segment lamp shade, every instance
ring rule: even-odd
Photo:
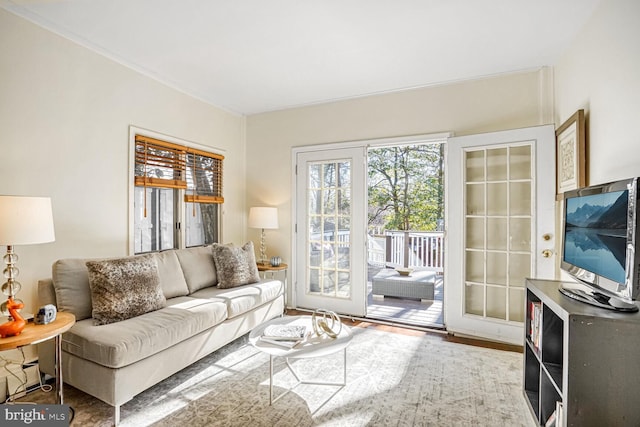
[[[278,229],[278,223],[277,208],[273,207],[251,207],[249,214],[248,225],[250,228],[273,229]]]
[[[55,240],[54,228],[51,203],[51,199],[47,197],[34,197],[8,196],[0,195],[0,245],[25,245],[51,242]]]

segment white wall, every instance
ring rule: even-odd
[[[579,109],[585,109],[586,118],[588,153],[588,184],[596,184],[640,175],[640,134],[637,129],[640,118],[640,23],[640,2],[636,0],[603,0],[564,56],[555,67],[555,121],[558,126]]]
[[[34,310],[37,279],[50,277],[53,260],[65,257],[94,257],[126,255],[128,250],[128,202],[129,126],[133,125],[219,149],[225,150],[223,231],[225,240],[239,242],[245,240],[245,163],[244,118],[224,111],[185,95],[0,9],[0,194],[48,196],[52,197],[56,242],[50,244],[16,247],[19,256],[20,282],[24,285],[20,295],[29,311]]]
[[[291,190],[291,148],[297,146],[453,131],[457,135],[479,133],[553,123],[551,70],[545,69],[407,91],[254,115],[247,117],[247,206],[270,205],[279,207],[280,229],[267,231],[267,243],[269,255],[281,255],[285,261],[291,260]],[[256,242],[260,239],[258,231],[250,230],[249,237]]]

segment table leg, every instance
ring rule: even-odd
[[[346,346],[343,350],[344,360],[344,365],[343,363],[344,371],[343,385],[346,385],[347,379],[347,357]]]
[[[270,354],[270,361],[269,372],[270,376],[269,385],[269,400],[271,406],[273,403],[273,362],[274,356]]]
[[[55,335],[55,368],[56,376],[55,380],[56,390],[56,404],[64,404],[63,391],[62,366],[62,357],[61,344],[62,338],[61,334]]]
[[[284,301],[285,309],[287,308],[288,300],[288,288],[287,269],[285,269],[284,272]]]

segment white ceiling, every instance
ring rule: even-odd
[[[599,0],[39,0],[0,0],[0,6],[177,89],[224,109],[248,115],[268,111],[530,69],[554,64],[590,16]]]

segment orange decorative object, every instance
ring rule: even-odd
[[[13,297],[9,297],[7,303],[7,308],[13,320],[7,322],[1,325],[0,326],[0,337],[5,338],[5,337],[19,335],[26,326],[26,322],[19,313],[18,310],[25,306],[20,302],[14,302]]]

